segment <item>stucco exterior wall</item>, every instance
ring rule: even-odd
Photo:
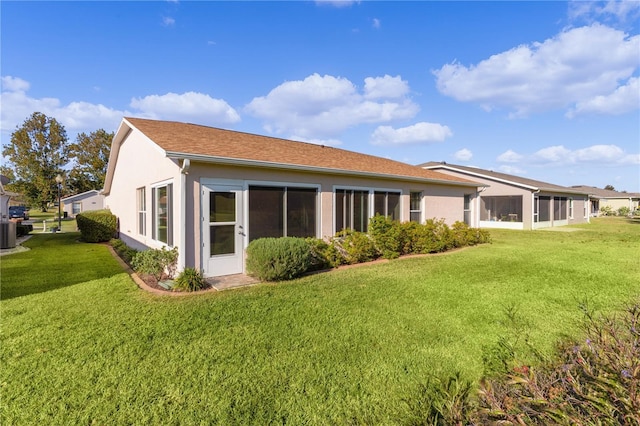
[[[73,213],[73,206],[76,202],[80,204],[80,213],[87,211],[103,209],[104,205],[104,196],[100,194],[94,192],[82,197],[80,193],[77,197],[71,197],[62,200],[63,204],[63,211],[66,212],[69,217],[76,217]]]
[[[164,182],[173,183],[173,193],[174,245],[179,239],[182,219],[180,215],[180,199],[181,195],[180,184],[181,170],[174,161],[165,157],[163,152],[143,135],[137,132],[132,132],[121,144],[111,187],[110,193],[105,196],[104,207],[109,209],[118,217],[120,237],[123,241],[132,247],[142,249],[150,247],[159,248],[164,245],[152,239],[152,213],[151,190],[152,186]],[[145,186],[146,204],[146,235],[139,235],[137,225],[137,189]]]
[[[384,191],[401,191],[400,209],[402,221],[409,221],[410,192],[423,192],[423,220],[430,218],[442,218],[450,225],[457,221],[463,221],[463,194],[476,194],[475,187],[462,187],[451,185],[428,184],[397,180],[324,174],[290,170],[280,170],[200,163],[192,163],[187,178],[186,205],[186,221],[185,228],[195,230],[186,234],[187,242],[186,263],[200,266],[201,258],[200,242],[202,231],[200,227],[201,183],[203,179],[229,180],[242,183],[245,193],[250,185],[290,185],[311,185],[319,187],[319,224],[317,234],[319,238],[329,237],[335,234],[334,207],[334,192],[336,188],[347,189],[364,189]]]

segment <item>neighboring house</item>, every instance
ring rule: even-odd
[[[618,209],[622,207],[628,207],[631,213],[637,209],[638,209],[640,200],[640,193],[627,193],[603,189],[590,186],[581,185],[578,185],[570,187],[582,191],[589,193],[591,206],[590,211],[592,216],[599,216],[601,212],[601,208],[610,208],[612,212],[617,212]]]
[[[10,182],[9,178],[3,175],[0,175],[0,220],[5,221],[9,219],[9,209],[11,198],[19,195],[17,193],[5,190],[4,186]]]
[[[104,190],[105,204],[118,218],[120,238],[134,248],[177,246],[179,254],[178,269],[188,266],[202,270],[205,276],[229,275],[244,272],[244,252],[249,242],[261,237],[295,236],[300,237],[328,237],[345,228],[366,231],[370,217],[380,213],[402,221],[424,221],[429,218],[443,218],[449,224],[465,219],[464,202],[475,197],[479,185],[469,180],[382,158],[315,144],[298,142],[190,124],[132,118],[124,118],[113,139]]]
[[[104,209],[104,196],[97,190],[91,190],[82,193],[66,197],[61,199],[63,206],[63,211],[70,217],[74,217],[78,214],[87,211]]]
[[[565,187],[512,175],[471,167],[435,162],[429,162],[419,166],[427,169],[480,182],[483,186],[471,209],[479,215],[478,227],[491,228],[523,229],[527,230],[589,222],[589,192],[577,189]]]

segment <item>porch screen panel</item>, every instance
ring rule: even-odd
[[[368,211],[368,191],[353,191],[353,230],[361,232],[367,232],[369,216]]]
[[[316,210],[317,190],[305,188],[287,188],[286,225],[286,235],[294,237],[316,237]]]
[[[551,198],[547,196],[539,196],[538,199],[538,221],[543,222],[550,221],[550,214]]]
[[[486,196],[481,198],[481,206],[480,219],[484,221],[501,221],[522,222],[522,196]]]
[[[567,197],[554,197],[554,220],[567,220]]]
[[[249,186],[249,237],[250,241],[260,238],[271,237],[280,237],[284,236],[284,196],[285,192],[284,188],[274,187],[269,187]]]
[[[376,191],[374,194],[374,215],[378,214],[389,217],[393,220],[399,220],[400,216],[400,193],[392,192],[382,192]]]

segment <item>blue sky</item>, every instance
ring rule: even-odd
[[[480,167],[563,185],[613,186],[617,189],[640,193],[640,1],[586,2],[420,2],[344,1],[220,2],[176,1],[162,2],[1,2],[1,143],[7,144],[13,131],[35,110],[62,121],[72,141],[78,132],[89,132],[102,128],[114,132],[123,116],[176,120],[334,146],[415,164],[437,161]]]

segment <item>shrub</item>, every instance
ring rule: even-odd
[[[402,231],[402,227],[399,221],[395,221],[388,217],[377,214],[369,222],[369,234],[373,241],[378,251],[382,253],[382,257],[389,259],[393,259],[398,257],[403,254],[404,242],[404,236]]]
[[[20,237],[28,235],[33,229],[33,225],[29,224],[16,223],[16,237]]]
[[[162,249],[149,249],[142,251],[136,253],[132,260],[132,266],[135,271],[144,274],[152,275],[157,282],[161,281],[164,276],[170,279],[174,277],[177,263],[178,251],[176,247],[175,247],[168,251],[164,246]]]
[[[317,238],[309,237],[304,240],[309,245],[310,255],[310,260],[309,271],[317,271],[337,266],[334,261],[335,259],[334,252],[329,244],[323,240]]]
[[[605,216],[613,216],[617,213],[610,207],[612,206],[602,206],[600,209],[600,213]]]
[[[186,291],[190,292],[200,290],[208,287],[200,271],[191,267],[187,267],[181,271],[176,278],[173,288],[174,291]]]
[[[525,365],[517,366],[508,374],[496,379],[483,382],[479,393],[480,408],[478,415],[479,423],[522,424],[525,418],[527,424],[588,424],[635,425],[640,424],[640,301],[626,309],[621,317],[596,317],[586,309],[583,327],[585,338],[577,342],[567,342],[560,345],[555,359],[536,368]]]
[[[491,241],[489,231],[470,227],[464,222],[456,221],[451,228],[454,247],[458,247],[471,246],[479,244],[487,243]]]
[[[131,265],[133,257],[135,256],[138,251],[126,245],[122,240],[118,239],[111,239],[108,243],[112,246],[114,250],[123,261],[130,265]]]
[[[81,233],[81,236],[84,241],[92,243],[101,242],[106,242],[110,240],[116,235],[117,229],[117,218],[108,209],[103,210],[89,211],[77,215],[76,218],[77,225]]]
[[[331,243],[343,258],[345,263],[349,264],[353,264],[365,262],[373,260],[379,257],[379,253],[372,239],[366,234],[348,229],[339,232],[332,238]]]
[[[247,254],[246,267],[249,274],[261,280],[268,281],[276,281],[292,279],[299,276],[308,271],[311,265],[311,251],[308,243],[303,238],[287,237],[279,238],[262,238],[252,241],[247,248]]]
[[[621,206],[617,211],[617,215],[620,216],[629,216],[631,212],[631,209],[627,206]]]

